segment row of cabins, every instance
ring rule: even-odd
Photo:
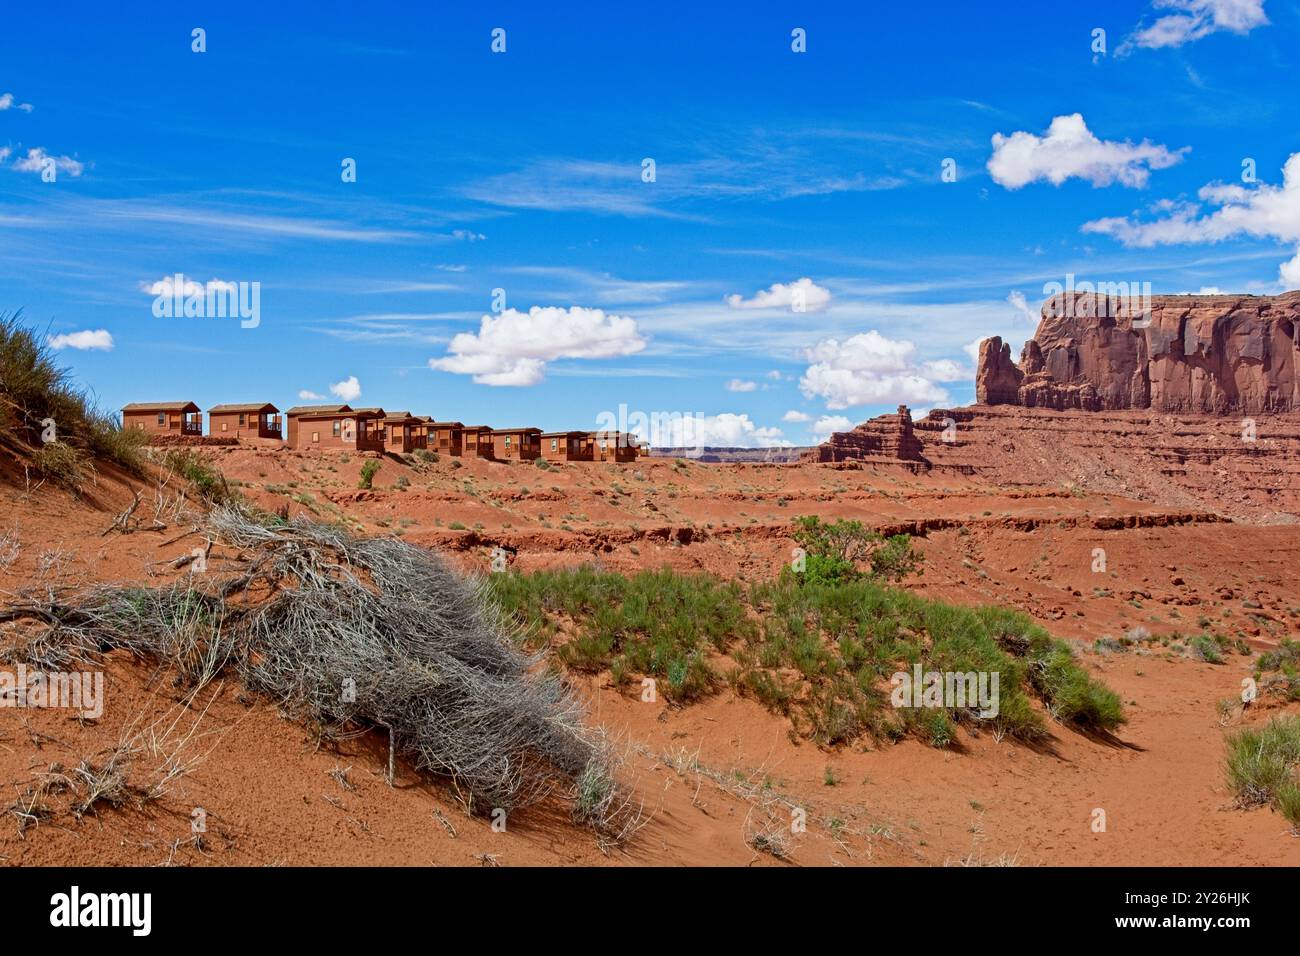
[[[296,406],[283,413],[288,425],[283,431],[280,410],[268,404],[219,405],[209,409],[209,434],[216,437],[282,439],[293,449],[311,448],[404,453],[425,449],[450,456],[525,461],[541,458],[554,461],[631,461],[649,451],[635,436],[626,433],[570,431],[548,433],[533,427],[505,428],[436,421],[431,416],[416,416],[407,411],[390,412],[380,408],[353,408],[347,404]],[[152,435],[202,435],[202,412],[196,404],[190,403],[136,403],[123,407],[123,427],[142,429]]]

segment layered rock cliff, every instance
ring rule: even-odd
[[[1018,365],[1011,361],[1010,348],[996,336],[981,343],[976,384],[976,402],[1067,410],[1149,409],[1172,413],[1243,414],[1300,410],[1300,291],[1274,297],[1237,295],[1155,296],[1142,300],[1073,293],[1055,296],[1044,304],[1037,333],[1025,343]]]

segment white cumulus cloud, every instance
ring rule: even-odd
[[[181,273],[172,276],[168,276],[156,281],[144,281],[139,284],[140,290],[150,295],[172,298],[179,288],[181,297],[204,296],[208,292],[228,292],[237,289],[236,284],[214,278],[204,284]]]
[[[829,290],[814,283],[810,278],[804,277],[790,283],[775,283],[765,290],[758,291],[752,298],[746,299],[738,294],[729,295],[726,301],[732,309],[756,309],[789,308],[793,311],[806,312],[817,312],[826,308],[832,297]]]
[[[308,389],[303,389],[298,391],[298,398],[301,400],[322,400],[326,397]]]
[[[336,396],[344,403],[351,403],[361,396],[361,386],[357,377],[353,375],[339,382],[329,385],[329,391]]]
[[[1144,140],[1139,143],[1100,140],[1089,129],[1080,113],[1054,117],[1044,138],[1023,130],[1007,136],[997,132],[992,138],[993,154],[986,165],[994,181],[1012,191],[1040,179],[1059,185],[1071,178],[1084,179],[1097,188],[1117,182],[1125,186],[1139,188],[1147,186],[1150,170],[1167,168],[1181,161],[1188,148],[1171,151],[1164,146]]]
[[[1155,0],[1153,7],[1159,10],[1176,11],[1160,17],[1149,25],[1138,29],[1122,44],[1117,53],[1126,54],[1133,46],[1152,49],[1181,46],[1217,32],[1229,32],[1244,36],[1255,28],[1270,24],[1263,7],[1265,0]]]
[[[1144,220],[1128,217],[1109,217],[1085,223],[1082,231],[1111,236],[1127,246],[1145,248],[1159,245],[1213,243],[1240,236],[1273,239],[1289,243],[1300,243],[1300,153],[1293,153],[1283,167],[1283,182],[1279,186],[1262,182],[1255,185],[1212,183],[1198,191],[1199,202],[1162,201],[1153,206],[1157,218]],[[1282,265],[1279,272],[1280,281],[1288,288],[1300,287],[1300,252],[1299,248],[1296,258]]]
[[[809,428],[817,444],[826,441],[833,432],[842,432],[851,430],[854,423],[847,416],[822,416]]]
[[[804,423],[812,420],[811,416],[803,412],[795,410],[789,410],[783,415],[782,420],[788,423]]]
[[[80,350],[113,350],[114,342],[111,334],[106,330],[98,330],[87,330],[48,336],[47,341],[49,347],[58,350],[69,348]]]
[[[28,113],[32,112],[34,108],[32,104],[28,103],[18,103],[12,93],[7,92],[0,95],[0,111],[5,111],[14,108]]]
[[[715,447],[779,447],[792,445],[779,428],[758,426],[746,413],[721,413],[716,415],[695,415],[665,416],[662,422],[655,421],[654,434],[637,433],[639,437],[657,447],[682,447],[686,448]]]
[[[26,156],[15,161],[13,168],[18,171],[38,173],[42,172],[49,162],[52,162],[56,171],[64,172],[73,177],[79,177],[84,170],[84,164],[68,156],[52,156],[40,147],[28,148]]]
[[[753,381],[736,379],[734,378],[727,382],[726,387],[728,391],[742,393],[755,391],[758,387],[757,383]]]
[[[825,339],[804,352],[810,363],[800,380],[800,390],[807,398],[820,397],[832,411],[862,405],[887,404],[944,403],[949,395],[937,382],[957,380],[965,374],[957,364],[948,360],[920,363],[915,360],[916,346],[911,341],[890,339],[875,330],[854,335],[845,340]]]
[[[478,333],[460,333],[453,337],[446,357],[429,360],[430,368],[472,376],[475,383],[496,386],[531,386],[543,381],[547,362],[559,359],[598,359],[629,355],[642,350],[646,343],[639,333],[634,319],[606,313],[602,310],[577,306],[567,308],[533,306],[527,313],[510,308],[495,316],[483,315]]]

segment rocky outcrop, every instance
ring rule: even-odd
[[[914,435],[912,418],[908,406],[900,405],[896,414],[878,416],[855,427],[852,431],[833,433],[828,440],[803,456],[803,460],[818,462],[833,462],[876,459],[882,461],[924,463],[921,441]]]
[[[1003,343],[1001,338],[994,336],[980,343],[978,368],[976,380],[976,399],[978,404],[1018,404],[1018,391],[1025,374],[1012,362],[1010,345]]]
[[[1300,291],[1279,296],[1191,295],[1118,298],[1094,294],[1065,293],[1047,300],[1035,336],[1026,342],[1018,366],[1010,364],[1009,348],[996,337],[982,342],[975,389],[979,404],[1090,411],[1143,409],[1182,414],[1251,414],[1300,410]]]

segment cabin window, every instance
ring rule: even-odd
[[[312,433],[312,441],[318,443],[320,440],[320,433],[317,431]]]
[[[223,421],[221,424],[221,431],[225,432],[226,431],[228,430],[228,426],[226,422]]]
[[[238,423],[240,427],[244,427],[246,424],[246,417],[245,413],[239,413],[238,419]]]
[[[157,418],[157,423],[160,427],[166,425],[166,417],[164,412],[159,412]]]
[[[551,439],[551,450],[554,451],[558,450],[558,439]]]
[[[339,437],[341,434],[341,421],[335,420],[332,424],[332,433],[333,437]]]
[[[504,443],[507,448],[511,445],[511,436],[505,436]]]

